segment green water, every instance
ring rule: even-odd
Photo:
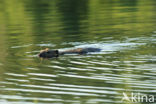
[[[156,0],[1,0],[0,3],[0,78],[0,104],[131,104],[134,102],[126,100],[121,101],[124,92],[129,98],[132,93],[150,96],[155,96],[156,101],[156,50],[155,52],[156,44]],[[70,55],[60,56],[59,58],[46,60],[41,61],[37,56],[41,49],[47,48],[52,49],[58,49],[62,50],[70,48],[80,48],[91,47],[96,47],[102,49],[102,52],[86,55]],[[153,104],[155,101],[150,102],[145,99],[142,101],[135,98],[136,104]]]

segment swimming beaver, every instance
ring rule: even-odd
[[[72,49],[64,51],[54,50],[50,50],[47,48],[43,50],[41,50],[41,52],[37,55],[41,58],[48,58],[59,57],[59,55],[70,54],[87,54],[89,52],[99,52],[102,50],[98,48],[82,48]]]

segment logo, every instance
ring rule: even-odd
[[[155,96],[153,95],[149,95],[138,93],[134,93],[132,92],[131,94],[127,95],[127,93],[123,92],[123,96],[121,100],[123,102],[130,102],[139,103],[143,102],[152,103],[155,101]]]

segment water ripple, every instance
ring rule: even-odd
[[[68,95],[72,95],[85,96],[99,96],[96,94],[85,93],[77,92],[72,92],[66,91],[68,92],[62,91],[57,91],[45,90],[47,91],[43,90],[37,90],[27,89],[23,89],[9,88],[5,88],[2,90],[11,91],[15,91],[28,92],[42,93],[47,94],[45,93],[54,94],[59,94]]]

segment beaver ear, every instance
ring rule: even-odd
[[[56,54],[56,57],[59,57],[59,51],[57,50],[55,50]]]
[[[59,51],[57,50],[55,50],[56,54],[59,54]]]

